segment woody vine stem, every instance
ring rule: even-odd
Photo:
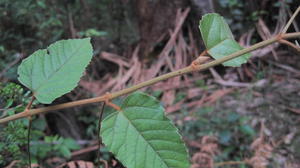
[[[94,103],[105,102],[112,99],[131,93],[139,89],[152,85],[156,83],[173,77],[178,76],[189,73],[195,71],[202,71],[223,63],[233,59],[250,52],[277,42],[281,42],[284,40],[295,38],[300,38],[300,32],[286,33],[286,32],[296,16],[300,11],[300,6],[298,8],[288,22],[281,33],[269,39],[255,44],[249,47],[231,54],[225,57],[203,64],[198,65],[190,66],[168,73],[149,80],[138,84],[128,88],[112,93],[106,94],[98,97],[80,100],[51,106],[33,109],[26,110],[23,112],[1,119],[0,120],[0,124],[1,124],[18,119],[28,117],[42,113],[57,110],[83,105]],[[290,43],[282,43],[288,45]],[[295,46],[290,46],[293,47]]]

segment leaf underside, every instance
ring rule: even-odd
[[[202,37],[208,53],[215,59],[219,59],[223,57],[227,56],[242,49],[243,49],[234,39],[230,29],[228,25],[225,21],[223,17],[218,14],[214,13],[210,13],[203,16],[200,22],[199,26]],[[240,64],[246,63],[250,56],[251,56],[249,53],[223,63],[224,66],[231,66],[236,67],[242,65]]]
[[[187,152],[184,144],[176,128],[164,114],[164,109],[156,99],[141,92],[137,92],[127,97],[124,101],[120,112],[115,112],[103,120],[101,134],[104,143],[110,151],[114,153],[118,159],[122,162],[125,167],[132,168],[188,168],[189,164]]]
[[[93,50],[90,42],[90,38],[83,39],[77,39],[63,40],[56,42],[45,49],[38,50],[30,56],[24,60],[18,68],[18,80],[32,91],[37,100],[42,103],[49,104],[54,100],[59,97],[69,92],[75,88],[81,77],[86,67],[89,63],[91,59],[93,54]]]

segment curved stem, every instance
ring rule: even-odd
[[[202,71],[223,63],[230,60],[255,50],[266,46],[279,41],[281,39],[286,39],[300,37],[300,32],[283,34],[272,38],[255,44],[250,47],[236,52],[220,59],[215,60],[204,64],[198,65],[194,67],[190,66],[168,73],[138,84],[128,88],[115,92],[110,94],[110,100],[127,94],[135,91],[144,87],[152,85],[156,83],[173,77],[178,76],[195,71]],[[80,100],[51,106],[40,108],[28,110],[29,113],[25,112],[26,111],[4,118],[0,120],[0,124],[10,121],[38,114],[51,111],[63,109],[88,104],[102,102],[107,99],[107,95],[103,95],[98,97]]]
[[[296,45],[295,44],[283,39],[279,41],[281,43],[289,46],[293,48],[297,51],[300,52],[300,47]]]

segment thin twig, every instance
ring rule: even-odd
[[[17,109],[17,108],[22,106],[22,104],[20,104],[16,106],[11,108],[6,109],[4,108],[5,109],[0,109],[0,111],[3,111],[1,115],[0,114],[0,118],[2,118],[7,115],[7,112],[13,109]]]
[[[4,168],[14,168],[16,164],[20,162],[22,160],[15,160],[13,161],[7,166]]]
[[[1,108],[0,111],[6,111],[14,109],[22,106],[22,104],[20,104],[14,107],[8,108]],[[1,118],[1,117],[0,116],[0,118]]]
[[[27,112],[31,109],[32,105],[32,104],[35,99],[34,94],[31,98],[31,100],[27,105],[25,109],[26,112],[27,110]]]
[[[223,166],[226,165],[235,165],[246,164],[246,162],[244,161],[227,161],[229,162],[225,162],[215,163],[214,166],[217,167]]]
[[[281,34],[281,39],[286,39],[295,38],[299,38],[300,36],[300,32],[293,32],[295,33],[291,33]]]
[[[28,165],[29,163],[28,167],[31,168],[31,160],[30,145],[30,136],[31,132],[32,120],[30,115],[28,118],[28,120],[29,122],[27,136],[27,144],[28,160]],[[34,95],[33,95],[30,102],[28,104],[25,109],[26,114],[27,113],[31,113],[29,111],[31,108],[32,104],[35,99]]]
[[[299,32],[300,30],[296,22],[294,20],[293,25],[296,32]],[[285,6],[287,11],[289,15],[289,17],[292,17],[292,13],[289,6],[285,5],[287,6]]]
[[[28,160],[28,167],[31,168],[31,160],[30,145],[30,137],[31,131],[32,121],[30,116],[29,121],[28,129],[27,136],[27,146]]]
[[[2,78],[5,73],[13,66],[19,62],[24,56],[25,55],[21,53],[21,55],[20,53],[17,59],[16,59],[12,62],[7,65],[0,73],[0,78]]]
[[[97,145],[91,146],[81,149],[77,151],[72,152],[72,157],[76,157],[83,154],[88,153],[95,151],[99,149],[98,144]]]
[[[297,15],[300,11],[300,6],[299,6],[290,19],[286,25],[283,29],[281,33],[284,34],[285,34],[290,26]]]
[[[280,38],[276,36],[253,45],[251,47],[240,50],[234,53],[224,57],[204,64],[198,65],[195,67],[190,66],[168,73],[138,84],[128,88],[115,92],[110,94],[110,100],[127,94],[131,93],[144,87],[152,85],[161,81],[188,73],[195,71],[202,71],[223,63],[255,50],[269,45],[273,43],[277,42],[281,39],[287,39],[300,37],[300,32],[295,32],[297,33],[280,34]],[[40,108],[28,110],[30,113],[24,112],[26,111],[1,119],[0,120],[0,124],[3,123],[21,118],[22,118],[47,112],[62,109],[83,105],[94,103],[98,103],[107,100],[107,95],[103,95],[103,96],[92,98],[75,101],[56,105]]]
[[[293,48],[297,51],[300,52],[300,47],[293,43],[283,39],[279,40],[280,43],[287,45]]]
[[[100,151],[102,140],[101,136],[100,138],[101,127],[101,123],[104,110],[105,104],[107,103],[103,102],[101,107],[99,116],[98,121],[97,137],[98,139],[98,147],[97,156],[99,164],[100,164],[101,160],[100,155]]]
[[[280,63],[269,60],[267,62],[284,70],[294,73],[298,76],[300,75],[300,71],[290,66],[284,64],[280,64]]]

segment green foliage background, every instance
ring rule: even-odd
[[[34,51],[41,48],[44,48],[57,40],[69,38],[73,36],[78,37],[94,37],[95,41],[101,41],[101,48],[104,48],[111,44],[115,44],[123,47],[116,49],[121,50],[131,44],[138,40],[138,34],[134,22],[133,11],[129,9],[131,4],[118,3],[108,0],[104,0],[100,2],[96,0],[87,0],[85,1],[75,0],[0,0],[0,7],[0,69],[4,69],[6,65],[14,60],[22,54],[25,55],[29,55]],[[16,66],[11,69],[5,75],[11,79],[16,79]],[[72,36],[70,29],[71,21],[74,26],[77,33]]]

